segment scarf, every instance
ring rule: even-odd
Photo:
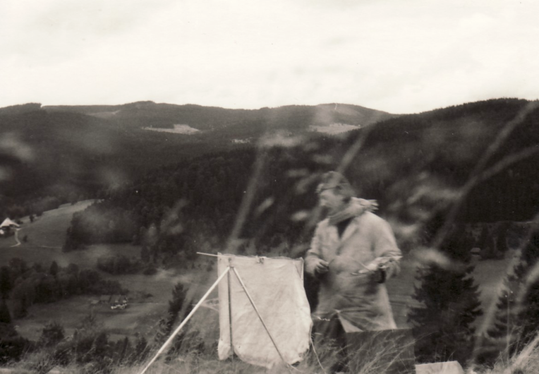
[[[378,206],[376,200],[369,200],[358,198],[352,198],[345,208],[338,212],[332,215],[328,216],[330,225],[335,225],[345,220],[356,217],[361,215],[367,211],[372,212],[376,210]]]

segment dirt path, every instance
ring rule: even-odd
[[[15,230],[14,239],[16,240],[16,244],[11,246],[12,247],[16,247],[21,245],[21,243],[18,237],[18,234],[21,229],[17,229]]]

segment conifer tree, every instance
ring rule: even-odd
[[[148,345],[147,341],[144,336],[139,336],[136,341],[135,346],[133,358],[133,362],[136,363],[140,363],[144,362],[144,361],[148,355],[149,352]]]
[[[505,278],[503,288],[499,292],[494,322],[487,332],[489,337],[495,340],[490,343],[501,342],[505,341],[505,353],[511,355],[524,347],[534,337],[537,332],[539,308],[538,297],[539,299],[538,281],[528,283],[527,278],[538,264],[539,252],[539,236],[537,232],[531,231],[522,248],[520,260],[514,269],[514,273]]]
[[[59,267],[56,261],[53,261],[50,266],[49,270],[49,274],[53,276],[56,280],[59,271]]]
[[[65,338],[65,332],[63,326],[57,322],[54,321],[47,324],[43,327],[40,339],[39,338],[39,343],[44,346],[51,346],[55,345],[59,342]]]
[[[520,287],[519,294],[523,295],[522,300],[517,300],[519,303],[516,315],[516,324],[521,327],[516,342],[518,343],[516,349],[521,349],[539,333],[539,278],[537,275],[539,272],[539,227],[535,225],[522,251],[520,263],[515,267],[515,277]]]
[[[507,233],[509,229],[510,225],[508,222],[501,222],[498,226],[496,232],[497,232],[496,241],[496,247],[497,251],[503,254],[504,253],[508,250],[507,239]]]
[[[1,300],[0,303],[0,323],[10,324],[11,322],[11,316],[7,305],[5,300]]]
[[[511,277],[505,277],[503,286],[498,295],[498,300],[496,304],[496,312],[493,324],[487,331],[489,337],[496,339],[505,338],[513,339],[511,338],[517,329],[515,312],[516,308],[516,294],[517,290]]]
[[[148,263],[150,262],[150,252],[146,244],[143,244],[141,248],[141,251],[140,256],[142,261],[147,264]]]
[[[472,274],[474,267],[470,265],[472,241],[470,237],[464,233],[464,226],[457,226],[452,231],[439,249],[453,262],[450,267],[444,267],[437,263],[432,263],[418,270],[416,278],[420,282],[420,286],[415,288],[414,299],[421,303],[421,306],[411,308],[408,318],[413,326],[416,337],[416,358],[421,362],[456,360],[463,363],[468,359],[472,351],[474,330],[473,323],[481,313],[478,288],[474,283]]]
[[[9,294],[12,288],[12,281],[11,281],[9,268],[6,266],[2,266],[0,269],[0,294],[3,300],[8,299]]]
[[[164,343],[172,331],[172,328],[177,320],[181,311],[182,311],[187,292],[184,286],[181,282],[178,282],[174,288],[172,292],[172,298],[169,302],[168,315],[160,320],[158,330],[154,340],[157,345]],[[189,309],[186,313],[190,312]]]

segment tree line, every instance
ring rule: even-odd
[[[126,294],[127,290],[122,288],[118,281],[104,280],[97,271],[88,269],[80,269],[76,264],[71,264],[66,267],[61,267],[54,260],[48,268],[38,263],[29,266],[25,261],[18,258],[12,258],[8,265],[0,267],[0,293],[3,300],[9,300],[11,305],[10,315],[14,318],[23,318],[28,313],[28,309],[31,305],[41,303],[50,303],[78,295]]]

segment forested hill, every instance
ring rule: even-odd
[[[421,240],[430,223],[445,215],[467,185],[457,222],[487,222],[511,220],[520,221],[531,219],[539,210],[539,183],[537,167],[539,160],[539,111],[535,102],[513,99],[501,99],[473,103],[387,120],[338,138],[332,137],[306,138],[300,135],[286,138],[281,136],[270,137],[260,146],[210,154],[153,171],[140,180],[108,193],[103,202],[74,217],[65,250],[75,249],[94,242],[134,241],[148,247],[156,258],[164,258],[168,261],[179,252],[190,258],[196,251],[226,250],[227,239],[233,230],[239,212],[246,210],[245,221],[238,232],[240,252],[265,253],[270,250],[288,255],[301,252],[307,245],[315,220],[310,219],[314,213],[316,176],[325,171],[338,168],[354,147],[359,149],[350,160],[345,172],[363,197],[378,199],[380,203],[380,214],[391,220],[402,247]]]
[[[258,127],[262,124],[271,129],[300,130],[305,131],[311,126],[323,126],[338,123],[359,126],[364,126],[395,116],[385,112],[354,105],[340,104],[324,104],[313,106],[295,105],[272,108],[263,108],[256,110],[234,109],[228,109],[216,107],[208,107],[190,104],[186,105],[176,105],[148,101],[112,106],[46,106],[42,108],[48,112],[69,112],[85,114],[91,116],[106,119],[114,123],[129,127],[173,128],[174,124],[184,124],[201,131],[216,130],[222,130],[232,126],[247,124],[253,127]],[[246,135],[239,133],[240,137]]]
[[[228,150],[256,143],[259,137],[269,133],[282,132],[286,136],[300,135],[315,136],[321,131],[358,128],[393,116],[387,113],[353,105],[333,104],[313,106],[293,106],[255,110],[237,110],[189,105],[157,104],[149,101],[115,106],[42,106],[36,103],[0,108],[0,188],[2,192],[0,203],[0,215],[19,216],[52,207],[47,203],[95,197],[100,188],[113,188],[132,181],[157,167],[178,162],[207,153]]]

